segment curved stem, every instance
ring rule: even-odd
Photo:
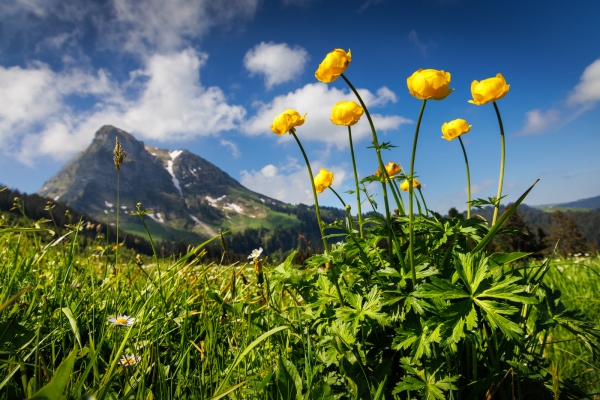
[[[348,206],[346,204],[338,193],[331,186],[327,187],[335,194],[342,204],[345,209],[347,213],[347,217],[349,221],[348,221],[351,231],[354,231],[354,221],[351,212],[351,208]]]
[[[364,238],[363,225],[363,220],[362,216],[360,195],[358,178],[354,152],[353,148],[353,144],[351,131],[351,127],[348,125],[348,131],[351,155],[355,181],[357,202],[358,220],[359,230],[361,238]]]
[[[408,178],[409,184],[409,254],[413,286],[416,287],[416,272],[414,262],[414,224],[413,203],[414,187],[413,189],[414,168],[414,164],[419,131],[422,118],[427,101],[428,100],[423,100],[415,131],[412,151],[410,169],[410,174]]]
[[[314,182],[314,178],[310,164],[307,156],[304,150],[302,145],[297,136],[293,128],[289,131],[295,139],[304,157],[309,174],[311,184],[314,198],[316,214],[317,219],[323,243],[325,255],[329,252],[328,244],[324,233],[323,224],[320,213],[318,202],[317,194]]]
[[[471,219],[471,193],[470,176],[469,165],[466,151],[462,140],[460,136],[458,138],[461,145],[465,161],[466,167],[467,185],[468,199],[467,203],[468,207],[467,214],[467,219]]]
[[[421,198],[423,202],[423,205],[425,209],[425,215],[428,216],[428,210],[425,199],[422,193],[421,188],[417,188],[417,189],[419,192]]]
[[[341,74],[341,76],[356,96],[364,110],[371,128],[373,144],[376,150],[380,171],[385,174],[385,178],[389,180],[389,176],[387,176],[387,171],[383,163],[380,152],[380,148],[377,137],[376,131],[370,114],[364,102],[358,92],[344,74]],[[388,252],[390,265],[393,269],[394,265],[392,239],[392,230],[391,217],[389,208],[386,184],[384,179],[382,182],[382,190],[386,212],[386,219],[388,231]]]
[[[503,125],[501,117],[499,110],[495,101],[493,103],[497,116],[499,124],[500,129],[501,141],[501,157],[500,172],[498,188],[492,223],[492,226],[495,225],[499,209],[500,204],[500,200],[502,193],[503,182],[504,176],[505,154],[505,138]]]
[[[389,182],[390,187],[393,195],[395,199],[398,209],[400,215],[405,215],[404,206],[402,199],[398,190],[394,183],[393,179],[392,178]]]

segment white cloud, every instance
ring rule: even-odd
[[[86,0],[1,0],[0,5],[0,21],[13,32],[24,31],[33,40],[42,40],[46,37],[37,33],[50,33],[59,37],[61,27],[75,23],[79,29],[84,29],[86,24],[93,23],[98,33],[98,45],[113,50],[147,56],[156,52],[164,53],[182,50],[190,45],[190,40],[201,38],[213,28],[236,28],[244,22],[253,18],[261,0],[231,0],[225,1],[201,0],[108,0],[104,2],[98,2]],[[65,21],[70,24],[57,24],[57,21]]]
[[[493,181],[490,179],[489,179],[479,183],[471,185],[471,194],[475,194],[479,192],[483,189],[491,185]],[[465,192],[466,194],[466,190],[465,188]]]
[[[275,97],[272,101],[266,104],[261,103],[256,105],[258,109],[256,115],[249,119],[242,127],[245,133],[252,135],[274,135],[269,128],[275,116],[287,109],[294,109],[302,114],[307,113],[306,122],[296,130],[301,140],[314,141],[319,141],[334,145],[341,149],[348,147],[347,127],[333,125],[330,120],[332,106],[339,101],[346,100],[357,101],[353,94],[322,83],[312,83],[287,94]],[[383,87],[378,90],[376,95],[365,89],[357,89],[371,113],[373,107],[396,101],[396,96],[389,88]],[[379,134],[386,131],[398,129],[402,124],[412,123],[411,120],[397,115],[385,116],[378,114],[371,114],[376,128]],[[352,127],[353,140],[357,142],[371,135],[370,127],[364,115],[359,122]],[[281,140],[290,140],[289,135],[281,136]]]
[[[223,146],[229,148],[229,149],[231,153],[234,158],[239,158],[241,154],[239,148],[236,143],[233,142],[228,140],[221,140],[220,143]]]
[[[543,133],[543,131],[555,126],[559,119],[561,112],[555,109],[550,109],[544,112],[539,109],[536,109],[526,112],[526,120],[522,129],[514,135],[526,135],[539,133]]]
[[[269,90],[272,86],[290,81],[300,76],[304,70],[305,65],[308,60],[308,53],[304,48],[297,46],[291,47],[284,43],[280,44],[262,42],[247,52],[244,58],[244,66],[253,75],[258,74],[264,76],[265,84]]]
[[[572,105],[577,104],[591,107],[595,102],[600,101],[600,58],[587,67],[580,78],[580,82],[574,89],[566,101]]]
[[[310,205],[314,204],[314,200],[309,175],[304,165],[300,166],[295,159],[291,159],[291,163],[285,166],[279,168],[272,164],[268,164],[258,171],[253,170],[251,171],[244,170],[240,172],[241,177],[240,182],[246,187],[252,190],[265,195],[288,203],[295,204],[301,203]],[[315,162],[310,164],[315,175],[322,166],[333,172],[334,176],[334,181],[332,187],[337,191],[343,184],[347,174],[342,166],[327,166],[320,162]],[[334,195],[328,190],[319,195],[319,199],[332,195]]]
[[[385,0],[366,0],[357,11],[358,13],[362,13],[363,12],[370,7],[378,4],[384,1]]]
[[[143,69],[132,72],[130,81],[119,86],[104,70],[92,73],[76,69],[53,73],[47,65],[38,62],[24,69],[19,67],[6,68],[0,67],[0,85],[4,94],[0,98],[0,146],[6,153],[18,153],[21,162],[30,163],[37,155],[48,155],[61,160],[86,147],[96,130],[108,123],[133,133],[138,137],[164,141],[184,140],[199,136],[215,135],[220,132],[238,128],[246,113],[243,107],[229,104],[224,93],[217,87],[203,87],[199,80],[199,71],[206,61],[207,56],[190,49],[177,53],[150,56]],[[95,101],[94,106],[86,111],[74,110],[69,105],[74,95]]]
[[[419,50],[423,56],[427,56],[427,50],[429,46],[421,41],[418,36],[417,32],[414,29],[410,31],[408,38],[409,42],[413,43]]]

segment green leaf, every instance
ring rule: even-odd
[[[420,285],[414,294],[415,297],[424,298],[438,298],[444,300],[463,298],[471,297],[464,290],[448,281],[434,277],[431,278],[431,283],[427,283]]]
[[[240,353],[237,356],[232,364],[227,370],[225,377],[215,391],[214,397],[220,394],[222,387],[226,385],[232,373],[236,368],[239,363],[260,343],[265,340],[272,335],[283,330],[289,329],[289,326],[279,326],[268,331],[260,336],[251,343]]]
[[[292,380],[295,386],[296,396],[295,396],[297,400],[303,400],[302,391],[302,380],[294,364],[290,361],[286,359],[281,359],[281,361],[278,372],[284,367],[287,374]],[[293,398],[291,396],[287,398]]]
[[[77,325],[77,323],[70,308],[66,307],[62,309],[63,313],[67,316],[68,319],[77,341],[80,347],[83,347],[81,341],[81,339],[79,331]]]
[[[539,180],[538,178],[534,183],[514,204],[507,208],[500,218],[496,222],[496,223],[488,232],[485,236],[473,250],[471,250],[471,254],[477,253],[483,250],[491,240],[495,237],[499,230],[525,198],[537,183]]]
[[[326,382],[320,381],[315,384],[315,385],[311,392],[310,400],[335,400],[330,386]]]
[[[50,382],[33,395],[29,400],[57,400],[63,398],[63,393],[68,383],[74,367],[75,360],[77,356],[77,345],[75,347],[64,361],[59,366],[55,372],[53,377]]]
[[[518,259],[529,256],[534,253],[519,252],[507,253],[498,252],[492,254],[488,257],[491,262],[497,265],[505,265]]]

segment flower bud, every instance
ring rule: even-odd
[[[443,134],[442,138],[443,138],[449,141],[454,139],[458,137],[463,134],[468,133],[470,130],[472,125],[468,125],[467,121],[463,119],[456,119],[449,122],[444,123],[441,129]]]
[[[353,101],[340,101],[333,106],[331,120],[335,125],[351,126],[357,123],[364,112],[363,108]]]
[[[499,73],[494,77],[479,81],[475,80],[472,82],[471,89],[473,100],[469,100],[468,102],[476,105],[481,105],[486,104],[491,101],[494,102],[499,99],[504,97],[509,92],[510,85],[506,84],[506,79]]]
[[[328,54],[320,65],[315,73],[315,77],[322,82],[329,83],[335,81],[348,67],[351,61],[351,53],[349,49],[347,53],[342,49],[335,49]]]
[[[455,89],[449,89],[451,74],[442,70],[428,69],[427,70],[420,69],[407,78],[407,85],[411,95],[418,99],[427,100],[441,100],[447,97]]]

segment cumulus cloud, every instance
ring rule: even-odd
[[[238,128],[246,113],[243,107],[229,104],[224,93],[218,87],[204,87],[199,80],[199,73],[207,58],[205,54],[187,49],[178,53],[150,56],[143,69],[132,71],[130,81],[120,85],[103,69],[93,73],[75,69],[62,72],[53,72],[46,64],[35,63],[26,68],[15,67],[9,68],[0,67],[0,87],[6,88],[0,99],[0,142],[4,151],[18,153],[20,161],[29,163],[38,155],[49,155],[58,159],[63,159],[84,148],[90,141],[95,131],[105,124],[111,124],[135,134],[140,138],[149,138],[160,141],[186,140],[199,136],[215,135],[220,132]],[[94,106],[87,110],[73,110],[68,100],[74,96],[94,100]]]
[[[526,120],[523,127],[516,135],[526,135],[539,133],[543,133],[543,131],[555,126],[559,119],[561,112],[555,109],[550,109],[545,112],[539,109],[536,109],[526,112]]]
[[[305,65],[308,60],[308,53],[304,48],[297,46],[291,47],[284,43],[280,44],[262,42],[247,52],[244,58],[244,66],[253,75],[263,75],[266,87],[269,89],[276,85],[290,81],[300,76],[304,70]]]
[[[577,105],[591,106],[598,101],[600,101],[600,58],[587,67],[580,78],[580,82],[574,89],[567,100],[568,104]]]
[[[479,183],[473,184],[471,186],[471,193],[474,194],[478,193],[479,192],[483,189],[491,185],[493,181],[490,179],[486,180],[485,180]],[[465,187],[465,194],[466,192],[467,191]]]
[[[98,33],[99,46],[120,52],[124,51],[145,56],[157,52],[163,53],[182,50],[190,45],[190,40],[202,38],[208,31],[216,27],[227,29],[252,19],[261,0],[228,0],[227,2],[207,0],[107,0],[103,2],[84,0],[3,0],[0,4],[0,19],[11,34],[17,31],[27,29],[27,36],[42,40],[51,32],[58,37],[56,30],[64,26],[72,30],[73,24],[82,29],[91,23]],[[58,20],[67,24],[57,24]],[[37,27],[32,32],[31,26]]]
[[[296,159],[290,159],[287,165],[278,167],[272,164],[266,165],[258,171],[254,170],[249,171],[244,170],[239,173],[241,177],[240,181],[243,185],[252,190],[265,195],[288,203],[295,204],[301,203],[306,204],[314,204],[312,189],[306,169],[298,163]],[[328,170],[332,171],[334,175],[334,181],[332,187],[337,190],[342,186],[347,174],[342,166],[327,166]],[[317,161],[311,166],[315,175],[324,165]],[[326,191],[319,196],[326,196],[330,195],[329,191]]]
[[[273,135],[269,128],[273,121],[274,117],[289,108],[294,109],[302,114],[307,113],[306,122],[298,130],[302,140],[313,141],[318,141],[337,146],[340,150],[348,146],[347,128],[331,124],[331,110],[334,104],[343,100],[356,100],[352,93],[321,83],[312,83],[287,94],[277,96],[270,102],[256,104],[257,110],[256,115],[249,119],[242,127],[244,132],[249,135]],[[381,106],[397,100],[395,94],[386,87],[381,87],[375,94],[365,89],[357,89],[368,107]],[[410,119],[397,115],[384,116],[379,114],[371,114],[375,125],[379,133],[399,129],[402,124],[413,123]],[[370,128],[365,116],[352,129],[353,140],[357,141],[370,136]],[[289,135],[281,136],[281,140],[289,140]]]

